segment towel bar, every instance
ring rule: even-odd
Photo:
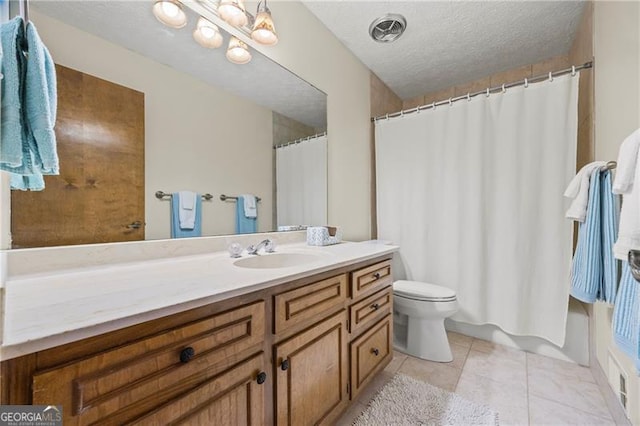
[[[236,196],[228,196],[224,194],[221,194],[219,198],[220,198],[221,201],[232,200],[236,200],[239,198]],[[256,197],[256,201],[260,203],[261,199],[260,197]]]
[[[164,191],[156,191],[155,196],[159,199],[170,198],[172,194],[163,192]],[[201,195],[202,199],[207,200],[207,201],[213,199],[213,195],[209,194],[210,193],[206,193]]]

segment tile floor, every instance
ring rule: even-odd
[[[521,351],[455,333],[449,333],[449,339],[454,357],[452,363],[438,363],[422,360],[395,351],[392,361],[357,398],[349,409],[338,421],[338,425],[350,425],[360,413],[375,394],[394,374],[398,372],[458,394],[470,400],[485,404],[498,411],[501,425],[615,425],[600,390],[588,368],[542,356]]]

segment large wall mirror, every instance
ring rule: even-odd
[[[31,1],[30,17],[57,65],[59,106],[56,133],[58,138],[61,175],[46,177],[46,189],[41,192],[12,191],[12,248],[19,248],[171,238],[171,197],[156,197],[158,190],[168,194],[184,190],[213,195],[201,204],[201,236],[233,234],[236,230],[236,195],[253,194],[259,197],[256,232],[326,223],[326,94],[251,48],[252,61],[242,65],[230,63],[225,56],[229,35],[223,32],[224,42],[219,49],[207,49],[197,44],[192,35],[200,16],[185,6],[188,19],[186,27],[177,30],[162,25],[152,14],[152,1]],[[308,147],[316,161],[305,163],[295,147]],[[304,181],[299,174],[317,168],[311,183]],[[325,139],[324,147],[309,142]],[[222,193],[231,198],[220,200]],[[248,11],[256,5],[247,4]]]

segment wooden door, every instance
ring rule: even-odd
[[[341,312],[277,345],[275,349],[276,403],[276,424],[282,425],[302,426],[320,424],[331,424],[348,401],[347,385],[348,381],[347,351],[346,310]]]
[[[45,190],[38,192],[12,191],[11,201],[12,239],[14,248],[37,247],[144,240],[144,108],[144,94],[72,69],[56,65],[58,92],[58,107],[56,128],[60,169],[60,176],[45,176]]]

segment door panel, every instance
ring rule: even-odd
[[[38,192],[12,191],[12,239],[14,248],[37,247],[144,240],[144,147],[145,142],[144,119],[144,94],[128,88],[56,64],[58,91],[58,110],[55,130],[57,139],[60,168],[60,176],[45,176],[45,190]],[[137,221],[143,224],[138,228],[126,226]]]

